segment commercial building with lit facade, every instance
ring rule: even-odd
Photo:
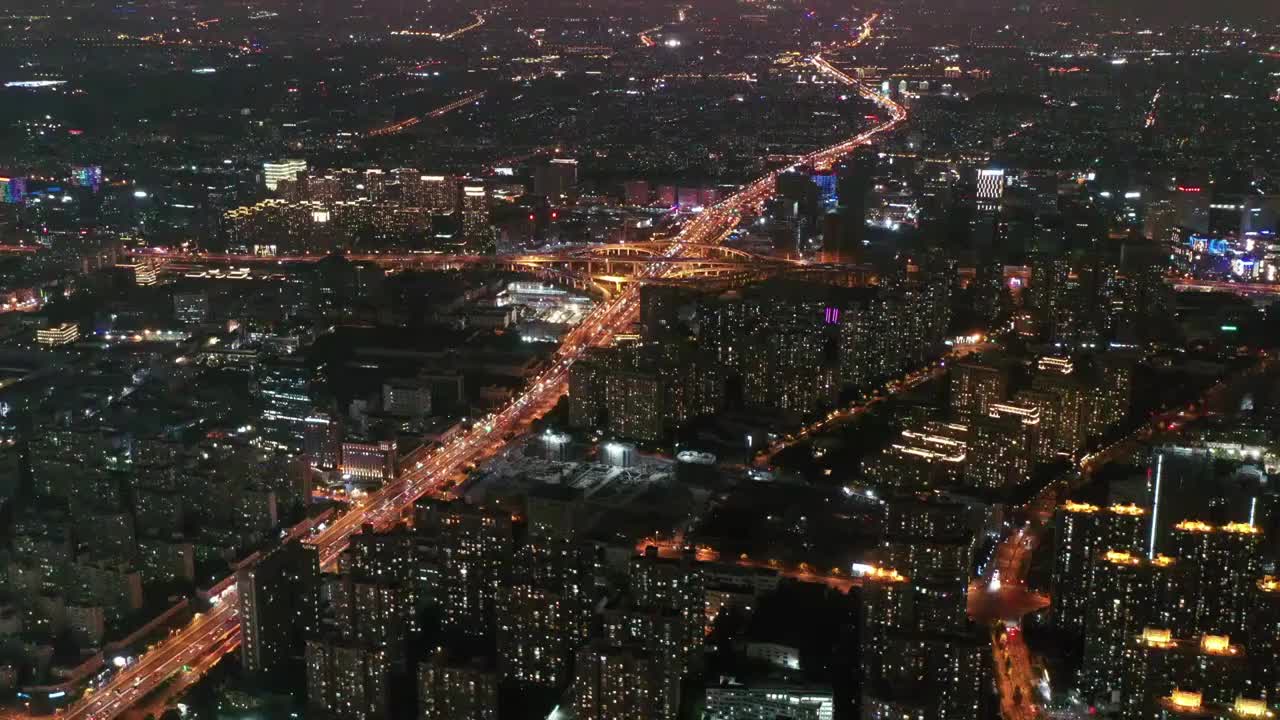
[[[263,178],[266,189],[274,192],[278,187],[281,181],[295,182],[298,175],[307,171],[308,166],[305,160],[295,159],[284,159],[263,164]]]
[[[792,720],[831,720],[833,716],[834,696],[830,688],[798,686],[762,683],[763,684],[727,685],[706,688],[705,715],[710,720],[774,720],[778,718],[788,718]]]
[[[468,242],[482,242],[491,239],[489,200],[488,190],[483,185],[466,185],[462,187],[461,216],[461,225],[463,237]]]
[[[50,348],[74,343],[80,336],[78,325],[74,323],[63,323],[58,325],[40,329],[36,333],[37,344]]]
[[[396,441],[372,441],[370,442],[343,442],[341,446],[341,456],[340,471],[344,477],[359,484],[378,487],[395,479],[398,472],[398,459]]]
[[[255,370],[253,392],[262,408],[261,432],[263,443],[296,454],[305,450],[308,431],[308,419],[313,415],[312,387],[316,377],[315,371],[302,360],[292,357],[267,360],[260,363]]]

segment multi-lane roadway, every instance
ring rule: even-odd
[[[304,541],[316,547],[323,567],[332,567],[352,536],[368,524],[381,529],[393,526],[417,499],[442,490],[456,474],[498,452],[510,439],[526,431],[567,392],[569,368],[592,347],[609,344],[614,334],[633,323],[638,314],[639,292],[633,284],[609,301],[599,305],[565,338],[549,366],[533,379],[523,393],[500,411],[478,420],[468,432],[434,451],[413,455],[399,478],[367,497],[366,501],[315,533],[309,523]],[[129,667],[122,669],[107,683],[61,713],[71,720],[106,720],[120,716],[188,666],[207,667],[210,656],[225,654],[239,635],[236,586],[228,579],[220,583],[211,611],[194,618],[186,627],[153,647]],[[789,168],[766,173],[733,195],[689,220],[675,237],[665,255],[676,258],[690,244],[716,244],[773,193],[777,174]],[[849,139],[802,157],[797,165],[826,166],[860,146],[899,127],[907,118],[906,108],[862,85],[818,54],[811,61],[822,72],[857,89],[860,94],[885,108],[890,118]],[[639,276],[657,278],[669,271],[667,264],[655,262],[640,271]],[[866,22],[857,41],[870,38],[875,16]]]

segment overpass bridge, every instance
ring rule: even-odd
[[[814,262],[766,255],[710,243],[683,243],[677,248],[669,241],[644,242],[579,246],[538,252],[486,255],[426,253],[355,253],[342,255],[352,262],[371,263],[390,271],[421,270],[442,271],[476,269],[499,270],[526,274],[552,284],[608,298],[616,297],[626,285],[677,285],[697,281],[702,287],[726,289],[784,274],[799,274],[836,284],[864,285],[874,281],[874,274],[865,266]],[[162,252],[140,249],[125,252],[137,260],[149,259],[159,264],[161,271],[205,278],[204,272],[219,272],[214,278],[243,279],[273,275],[288,266],[313,264],[333,256],[317,254],[282,256]],[[219,274],[226,268],[239,269],[229,277]]]

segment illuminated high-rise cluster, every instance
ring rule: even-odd
[[[1173,523],[1165,546],[1171,555],[1152,551],[1157,519],[1149,510],[1132,505],[1099,506],[1069,501],[1058,510],[1055,527],[1058,547],[1054,565],[1053,620],[1059,628],[1083,633],[1085,651],[1078,686],[1089,697],[1117,698],[1119,717],[1135,720],[1162,717],[1168,712],[1238,712],[1275,699],[1274,688],[1268,685],[1274,673],[1275,634],[1267,629],[1270,608],[1267,580],[1262,577],[1263,532],[1248,523],[1212,524],[1195,519]]]

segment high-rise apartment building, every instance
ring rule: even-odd
[[[438,652],[431,659],[420,664],[418,670],[419,720],[498,720],[498,680],[495,672],[476,662],[461,662],[451,659],[443,652]]]
[[[1184,709],[1191,710],[1190,705],[1199,704],[1198,710],[1207,710],[1210,706],[1223,709],[1233,708],[1238,700],[1254,697],[1249,681],[1249,661],[1242,647],[1227,636],[1206,635],[1184,639],[1175,638],[1167,629],[1148,627],[1132,639],[1125,655],[1126,666],[1118,689],[1120,717],[1129,720],[1142,720],[1166,716],[1164,711],[1171,706],[1183,705]]]
[[[1280,702],[1280,579],[1273,575],[1267,575],[1259,579],[1254,589],[1249,638],[1249,651],[1252,658],[1252,680],[1259,693],[1274,704]]]
[[[687,555],[677,559],[660,558],[655,548],[648,548],[644,556],[633,557],[630,564],[629,582],[630,596],[638,609],[669,611],[681,616],[683,652],[687,658],[694,657],[702,648],[706,620],[704,582],[701,569]]]
[[[257,563],[238,571],[236,577],[242,633],[241,655],[244,668],[251,675],[263,678],[289,678],[302,667],[305,637],[317,627],[318,616],[317,597],[319,577],[318,553],[315,547],[292,542],[267,554]]]
[[[972,420],[964,477],[966,485],[987,490],[1002,490],[1023,485],[1031,479],[1031,470],[1040,458],[1041,419],[1037,408],[1001,402],[989,402],[985,413],[975,415]]]
[[[958,363],[950,366],[950,376],[949,385],[951,398],[950,403],[953,415],[958,421],[968,423],[989,414],[989,405],[1004,401],[1008,392],[1008,376],[1004,369],[968,363]]]
[[[927,421],[907,427],[887,449],[863,461],[863,474],[879,488],[937,488],[953,486],[959,483],[964,474],[968,456],[968,447],[971,437],[970,429],[964,425]]]
[[[1053,622],[1057,627],[1076,632],[1083,632],[1092,593],[1094,558],[1109,549],[1140,556],[1146,553],[1148,511],[1135,505],[1115,505],[1103,507],[1086,503],[1066,502],[1056,510],[1054,521],[1054,562],[1051,593]]]
[[[1178,561],[1164,555],[1149,560],[1138,554],[1114,550],[1104,550],[1094,556],[1092,572],[1092,585],[1085,617],[1084,663],[1079,685],[1086,696],[1094,697],[1122,690],[1133,637],[1139,636],[1145,627],[1168,627],[1177,608],[1178,586]]]
[[[557,687],[569,678],[573,653],[577,649],[576,634],[572,632],[573,616],[567,604],[559,594],[530,585],[518,584],[499,588],[496,595],[497,639],[499,676],[505,681],[537,686]]]
[[[679,707],[678,686],[673,688],[656,666],[662,661],[637,648],[612,646],[602,641],[596,641],[580,649],[576,655],[573,691],[575,716],[580,720],[632,720],[636,718],[651,720],[675,720]]]
[[[311,639],[306,642],[305,657],[307,677],[307,706],[311,712],[320,713],[335,720],[374,720],[390,717],[389,696],[389,678],[391,670],[391,658],[386,650],[336,638]]]
[[[445,631],[468,637],[483,638],[492,637],[496,626],[495,618],[498,589],[508,578],[513,555],[514,541],[510,514],[479,508],[457,501],[445,503],[427,500],[417,503],[414,526],[437,547],[439,572],[439,598]]]
[[[1234,523],[1218,526],[1199,521],[1182,521],[1173,528],[1171,552],[1177,557],[1182,570],[1183,616],[1175,619],[1173,628],[1179,636],[1210,634],[1244,638],[1249,630],[1249,615],[1257,580],[1262,574],[1264,540],[1262,531],[1253,525]]]
[[[1085,444],[1087,437],[1085,418],[1086,391],[1076,371],[1075,364],[1069,359],[1047,356],[1039,358],[1032,382],[1033,390],[1057,395],[1058,401],[1055,423],[1051,428],[1055,448],[1058,453],[1074,456]]]
[[[453,213],[458,206],[459,188],[459,182],[457,178],[449,175],[422,175],[410,181],[410,185],[407,189],[407,200],[413,206],[422,208],[434,213],[443,214]]]
[[[974,536],[968,525],[967,510],[960,504],[904,498],[886,504],[885,537],[874,558],[876,564],[863,569],[863,603],[861,623],[863,717],[884,720],[903,718],[969,718],[981,716],[987,672],[984,637],[969,627],[966,610],[967,583],[974,550]]]

